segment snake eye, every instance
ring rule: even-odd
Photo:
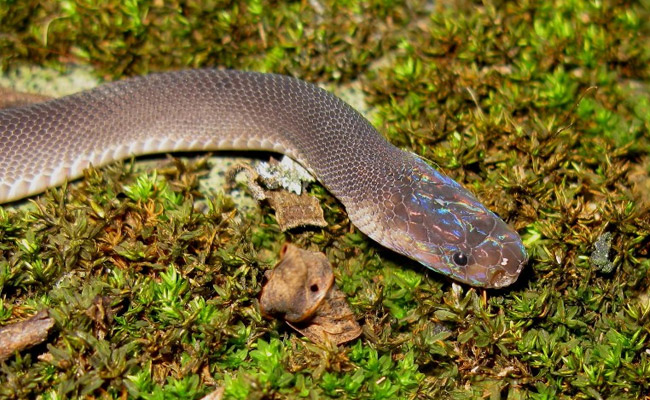
[[[468,258],[465,254],[460,252],[457,252],[453,254],[452,259],[455,264],[462,267],[462,266],[466,266],[468,262]]]

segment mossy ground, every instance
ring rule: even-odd
[[[208,167],[184,163],[155,174],[133,173],[128,162],[88,173],[82,183],[37,197],[31,210],[0,209],[0,326],[18,321],[49,307],[57,325],[46,343],[0,364],[0,397],[197,398],[224,384],[227,398],[455,398],[602,398],[635,399],[650,394],[650,183],[650,2],[569,0],[505,2],[347,1],[266,2],[178,1],[0,1],[0,68],[7,69],[28,62],[62,69],[70,62],[92,65],[100,78],[113,78],[173,68],[219,66],[277,72],[338,86],[360,82],[376,126],[394,143],[429,158],[466,186],[520,231],[532,258],[517,284],[503,291],[486,291],[459,286],[385,250],[351,227],[340,205],[319,186],[310,188],[322,201],[330,227],[282,234],[267,208],[260,214],[241,215],[218,191],[208,196],[206,210],[195,211],[197,179]],[[336,265],[336,280],[365,329],[362,338],[346,346],[326,349],[304,341],[282,323],[262,320],[256,305],[264,270],[272,266],[285,239],[322,248]],[[590,258],[598,237],[611,232],[613,272],[600,272]]]

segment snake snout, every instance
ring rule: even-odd
[[[513,265],[512,268],[504,267],[506,268],[493,268],[488,275],[487,279],[488,283],[485,287],[496,288],[500,288],[508,286],[514,283],[518,279],[519,275],[525,264],[526,260],[518,262],[518,265]]]
[[[504,222],[495,216],[492,220],[492,226],[487,235],[481,237],[482,233],[477,228],[469,231],[466,240],[470,247],[472,264],[466,270],[467,280],[471,282],[481,281],[481,286],[489,288],[499,288],[507,286],[515,282],[528,259],[522,242],[518,234]],[[480,226],[476,222],[473,226]]]
[[[508,286],[515,282],[518,278],[527,260],[527,256],[522,243],[517,236],[516,241],[503,243],[502,242],[499,260],[491,266],[486,274],[486,287],[497,288]]]

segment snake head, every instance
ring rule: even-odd
[[[414,154],[409,154],[416,163],[408,163],[410,170],[401,172],[404,185],[392,191],[393,195],[383,201],[390,202],[390,212],[385,217],[390,219],[392,227],[388,246],[416,260],[431,269],[474,286],[496,288],[507,286],[515,282],[528,258],[519,235],[500,218],[484,206],[466,189],[450,178],[440,173]]]

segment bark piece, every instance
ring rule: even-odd
[[[275,211],[276,219],[282,231],[304,226],[312,226],[323,227],[327,226],[321,206],[316,198],[305,193],[298,194],[281,189],[275,190],[267,190],[258,184],[260,176],[251,166],[243,164],[237,164],[231,168],[228,172],[229,181],[234,181],[234,176],[240,172],[244,172],[247,180],[247,185],[253,196],[257,201],[267,200],[269,204]],[[268,181],[264,180],[261,182],[266,186]],[[275,183],[271,185],[275,188]]]
[[[50,318],[47,310],[42,310],[32,317],[24,321],[8,325],[0,329],[0,362],[6,359],[16,352],[18,352],[42,342],[46,339],[50,329],[54,326],[55,320]]]
[[[324,219],[324,214],[319,202],[316,198],[305,193],[298,195],[294,193],[283,191],[266,191],[265,193],[270,206],[275,210],[276,219],[282,231],[284,231],[298,227],[305,226],[313,226],[324,227],[328,224]]]

